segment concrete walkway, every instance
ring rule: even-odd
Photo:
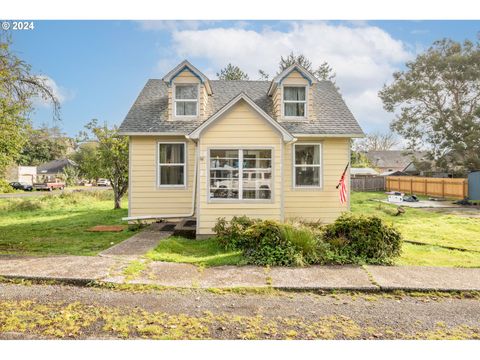
[[[145,254],[150,250],[156,247],[159,242],[163,239],[170,236],[173,232],[156,231],[147,229],[125,240],[120,243],[113,246],[99,253],[99,256],[132,256],[136,257],[141,256]]]
[[[314,266],[306,268],[284,268],[280,267],[266,268],[251,266],[236,267],[228,266],[201,268],[187,264],[160,262],[146,262],[146,269],[135,276],[126,277],[123,271],[132,260],[127,257],[118,257],[102,256],[92,257],[70,256],[46,257],[19,257],[5,256],[0,258],[0,276],[33,279],[47,279],[79,283],[98,281],[114,283],[151,284],[170,287],[199,288],[270,287],[287,290],[331,290],[335,289],[375,291],[388,290],[409,290],[480,291],[480,269],[446,268],[402,266],[396,267],[370,266]]]
[[[408,266],[314,266],[303,268],[292,268],[280,267],[266,268],[254,266],[226,266],[205,268],[187,264],[150,261],[143,256],[164,238],[170,236],[172,232],[160,232],[147,229],[95,256],[60,256],[38,257],[16,256],[0,256],[0,277],[36,279],[47,279],[85,284],[94,281],[100,281],[114,283],[149,284],[170,287],[195,288],[206,288],[271,287],[279,289],[300,290],[331,290],[335,289],[375,291],[388,290],[403,290],[480,291],[480,268],[448,268]],[[137,274],[125,275],[125,270],[134,259],[144,262],[146,268]]]

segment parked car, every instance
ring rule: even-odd
[[[43,190],[52,191],[56,189],[63,190],[65,187],[65,183],[57,180],[58,181],[51,182],[45,181],[47,182],[39,183],[35,183],[33,184],[33,188],[38,191],[39,190]]]
[[[31,191],[33,190],[33,186],[27,183],[23,182],[11,182],[9,185],[13,188],[17,190]]]
[[[100,178],[102,179],[98,179],[97,184],[97,186],[110,186],[111,184],[109,180],[107,179]]]

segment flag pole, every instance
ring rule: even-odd
[[[347,164],[340,179],[338,185],[337,183],[336,189],[338,189],[341,184],[341,182],[345,175],[350,163],[348,161]]]

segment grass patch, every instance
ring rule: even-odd
[[[138,260],[134,260],[129,263],[129,265],[123,270],[123,274],[126,276],[126,280],[130,280],[133,279],[139,275],[142,271],[146,270],[147,266],[147,262]]]
[[[99,252],[132,236],[135,232],[127,230],[115,233],[88,232],[86,230],[96,225],[111,225],[122,224],[121,218],[127,215],[127,209],[113,210],[112,191],[90,191],[88,192],[66,193],[54,196],[49,195],[31,198],[0,199],[0,254],[45,255],[95,255]],[[126,202],[122,205],[126,207]]]
[[[393,216],[397,206],[374,201],[371,199],[385,199],[386,195],[382,193],[358,192],[352,192],[351,209],[353,213],[375,215],[396,226],[401,232],[404,238],[430,245],[426,246],[404,243],[401,256],[396,264],[401,265],[443,266],[458,267],[480,267],[480,253],[476,253],[470,250],[480,251],[480,218],[470,218],[413,208],[404,207],[406,211],[402,216]],[[464,252],[440,248],[434,245],[454,247],[471,251]]]
[[[204,266],[236,265],[240,265],[244,260],[240,251],[230,251],[226,250],[213,238],[202,240],[193,240],[174,236],[161,241],[158,246],[147,254],[150,259],[158,261],[176,262],[187,263]]]

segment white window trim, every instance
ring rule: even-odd
[[[198,118],[199,116],[200,91],[200,84],[184,83],[179,83],[177,84],[173,84],[172,91],[173,110],[173,114],[172,118],[175,119],[186,119],[190,118],[191,119]],[[176,86],[197,86],[197,98],[195,99],[177,99],[176,96]],[[177,115],[176,108],[177,110],[177,101],[186,102],[196,102],[197,106],[196,107],[196,114],[194,115]]]
[[[283,85],[282,83],[281,92],[281,117],[286,120],[304,120],[308,118],[308,106],[309,90],[309,86],[304,84],[305,85],[299,85],[291,84]],[[305,88],[305,100],[303,101],[289,100],[284,100],[284,88],[286,87],[301,87]],[[285,113],[285,103],[303,103],[305,108],[304,109],[304,116],[286,116]]]
[[[187,188],[187,172],[188,168],[187,166],[188,150],[186,142],[172,141],[157,141],[156,160],[156,171],[157,175],[156,184],[157,188],[162,189],[168,188],[185,189]],[[173,144],[180,144],[184,146],[184,163],[168,164],[160,164],[160,145],[171,145]],[[184,175],[183,184],[173,185],[175,184],[161,184],[160,181],[161,181],[160,168],[163,166],[179,166],[183,164],[184,170]]]
[[[207,190],[206,195],[207,199],[207,203],[274,203],[275,195],[274,189],[275,187],[275,167],[274,160],[275,158],[274,147],[270,146],[235,146],[231,147],[225,146],[217,146],[213,147],[207,147]],[[211,158],[210,156],[211,150],[239,150],[239,195],[243,193],[243,181],[240,181],[240,173],[243,180],[243,150],[271,150],[271,175],[272,187],[270,190],[270,199],[254,199],[232,198],[228,199],[218,198],[210,198],[210,170]]]
[[[323,190],[323,145],[321,142],[311,143],[312,142],[306,143],[301,142],[293,144],[292,151],[292,179],[293,189],[301,189],[306,190],[310,189]],[[319,146],[319,164],[313,164],[309,165],[301,164],[296,164],[296,152],[295,150],[297,145],[308,145]],[[296,185],[296,167],[319,167],[319,185]]]

